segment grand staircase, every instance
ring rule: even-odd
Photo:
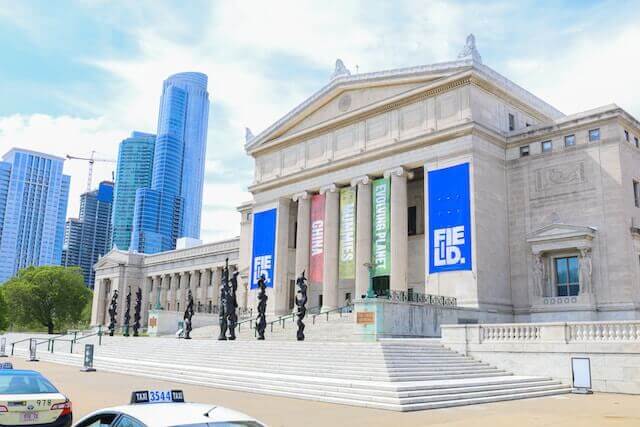
[[[230,342],[203,339],[183,340],[172,338],[147,338],[103,337],[102,346],[96,346],[94,367],[99,370],[233,390],[399,411],[412,411],[553,395],[569,392],[569,387],[549,378],[518,376],[452,351],[439,344],[437,340],[412,340],[394,339],[377,342],[350,342],[271,340],[266,341],[242,340]],[[55,353],[46,352],[46,345],[40,345],[37,356],[44,361],[81,366],[83,342],[96,342],[96,336],[78,342],[71,354],[67,346],[58,346]],[[28,343],[19,343],[15,349],[16,355],[27,356]],[[17,340],[9,336],[8,342]]]

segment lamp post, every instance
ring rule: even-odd
[[[366,296],[368,298],[376,298],[377,296],[374,291],[373,286],[373,277],[372,277],[374,266],[370,263],[368,262],[363,264],[364,267],[367,268],[368,272],[368,288]]]

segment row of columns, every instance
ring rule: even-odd
[[[385,172],[383,176],[391,180],[390,244],[391,248],[390,289],[398,291],[408,291],[408,236],[407,179],[409,172],[400,167]],[[320,194],[325,194],[324,233],[324,257],[322,290],[323,304],[322,310],[327,311],[339,307],[338,283],[339,237],[340,215],[339,188],[335,183],[320,188]],[[372,177],[364,175],[351,181],[351,186],[356,188],[356,241],[355,264],[355,293],[357,298],[367,293],[370,278],[367,265],[371,264],[372,212]],[[296,256],[296,277],[303,271],[309,271],[311,219],[311,199],[309,191],[294,195],[293,200],[298,203],[297,217]]]
[[[204,269],[185,272],[161,274],[162,275],[147,276],[145,279],[145,288],[142,295],[150,295],[150,299],[145,306],[148,310],[149,305],[154,308],[159,302],[160,308],[174,311],[186,309],[188,302],[188,291],[190,290],[193,296],[195,309],[197,310],[198,306],[205,308],[210,300],[213,307],[218,304],[219,295],[217,289],[222,280],[222,275],[223,267],[211,269]],[[208,296],[208,289],[215,284],[215,289],[210,298]],[[179,297],[177,290],[181,290]]]

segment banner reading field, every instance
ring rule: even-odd
[[[339,279],[353,279],[355,276],[355,221],[356,199],[356,191],[354,187],[345,187],[340,190],[340,222],[339,245]]]
[[[269,210],[255,213],[254,218],[252,251],[251,274],[251,289],[257,288],[258,280],[262,274],[265,276],[265,283],[267,287],[273,287],[275,250],[277,208]]]
[[[472,269],[470,202],[469,163],[464,163],[455,166],[434,170],[428,172],[428,182],[429,226],[428,253],[430,253],[429,262],[429,272],[434,273]]]
[[[372,186],[372,262],[373,266],[372,277],[385,276],[390,274],[390,178],[382,178],[373,181]]]
[[[310,282],[315,283],[322,283],[323,277],[324,251],[324,223],[325,201],[325,195],[321,195],[317,194],[312,196],[311,201],[311,224],[309,278]]]

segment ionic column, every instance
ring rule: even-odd
[[[149,295],[152,284],[152,278],[147,276],[143,278],[142,294],[141,305],[141,325],[145,326],[147,325],[149,305]]]
[[[188,294],[190,290],[194,299],[194,304],[197,297],[196,293],[200,278],[200,274],[199,270],[195,270],[191,272],[189,289],[184,289],[184,307],[181,303],[181,310],[185,310],[188,304]]]
[[[199,293],[193,297],[197,299],[195,303],[196,307],[198,306],[198,301],[204,307],[206,303],[208,289],[211,282],[211,269],[204,269],[200,271],[200,279],[201,277],[199,288],[197,291]]]
[[[371,244],[372,218],[371,214],[372,204],[371,181],[368,176],[363,176],[354,179],[351,183],[352,186],[357,186],[356,205],[356,245],[355,268],[355,298],[360,298],[367,293],[370,279],[367,265],[371,265]]]
[[[178,284],[178,279],[176,274],[171,273],[167,276],[169,276],[168,287],[169,285],[168,307],[170,304],[171,311],[176,311],[178,296],[177,294],[179,289]]]
[[[184,305],[186,300],[186,290],[188,287],[189,276],[189,272],[181,272],[177,274],[179,275],[178,281],[179,280],[180,295],[178,299],[180,304],[181,310]]]
[[[295,260],[295,276],[297,277],[304,271],[307,277],[309,272],[310,238],[310,196],[306,191],[293,196],[293,200],[298,202],[297,215],[296,255]]]
[[[390,197],[391,209],[391,226],[390,228],[391,246],[390,290],[407,292],[408,288],[408,279],[407,275],[408,263],[408,223],[407,190],[407,172],[404,168],[401,167],[385,172],[384,177],[391,177],[391,193]]]
[[[160,301],[162,309],[167,309],[167,305],[169,282],[170,278],[169,275],[165,274],[160,276],[161,278],[161,288]]]
[[[214,307],[218,305],[219,303],[219,297],[220,289],[222,278],[222,268],[218,267],[214,270],[213,286],[212,299],[212,306]]]
[[[324,239],[324,254],[323,277],[323,304],[322,311],[327,311],[338,307],[339,300],[338,291],[338,261],[339,239],[339,192],[336,186],[334,184],[320,188],[320,194],[325,194]]]
[[[159,297],[160,297],[160,293],[161,281],[159,276],[153,276],[151,277],[152,281],[152,288],[151,303],[154,309],[155,309],[159,308],[157,306],[160,300]]]

